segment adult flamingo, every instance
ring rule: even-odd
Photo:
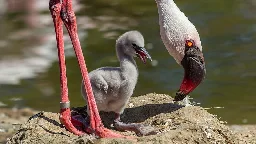
[[[183,67],[185,72],[183,80],[180,86],[180,88],[177,92],[174,101],[181,101],[201,83],[205,76],[206,72],[205,63],[202,50],[202,47],[199,35],[195,27],[188,19],[183,12],[182,13],[173,0],[155,0],[157,4],[159,16],[160,34],[163,42],[170,55],[175,59],[177,63]],[[186,105],[188,101],[184,101]]]
[[[56,37],[58,52],[60,72],[61,93],[60,112],[60,120],[62,124],[64,124],[67,129],[71,132],[77,135],[81,135],[85,133],[93,133],[100,137],[114,137],[125,138],[125,136],[115,133],[104,127],[101,120],[97,107],[93,93],[84,58],[80,44],[79,38],[77,32],[76,16],[72,8],[72,0],[49,0],[49,8],[52,16],[55,29]],[[87,93],[87,99],[90,115],[90,125],[83,128],[83,130],[77,130],[76,126],[83,127],[83,122],[71,117],[70,102],[68,96],[68,92],[66,72],[65,57],[64,51],[63,32],[63,22],[68,32],[73,45],[82,75],[84,83],[84,87]]]

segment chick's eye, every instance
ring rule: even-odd
[[[132,44],[132,45],[135,49],[137,46],[137,45],[133,43]]]

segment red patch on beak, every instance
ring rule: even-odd
[[[144,65],[146,62],[146,60],[147,58],[151,60],[152,62],[152,59],[148,52],[147,52],[145,48],[141,47],[139,48],[137,48],[135,49],[137,57],[139,57],[142,62],[143,60]]]
[[[186,95],[195,89],[199,84],[198,82],[197,84],[195,83],[191,80],[185,77],[183,80],[181,86],[180,84],[180,88],[179,91]]]
[[[141,62],[142,60],[145,65],[146,61],[147,55],[142,51],[137,51],[138,55],[141,60]]]

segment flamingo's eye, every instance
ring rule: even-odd
[[[185,46],[189,48],[194,46],[194,41],[192,40],[186,40]]]

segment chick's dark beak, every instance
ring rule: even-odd
[[[142,62],[143,60],[143,63],[146,63],[146,58],[148,58],[151,62],[152,60],[152,59],[148,52],[147,52],[145,48],[141,47],[139,47],[135,48],[135,49],[137,57],[139,57]]]
[[[186,48],[184,57],[181,62],[181,64],[183,67],[185,72],[183,80],[181,85],[180,88],[176,94],[174,101],[178,101],[182,100],[199,85],[205,77],[206,71],[204,59],[203,54],[198,47],[194,46],[195,47]]]

